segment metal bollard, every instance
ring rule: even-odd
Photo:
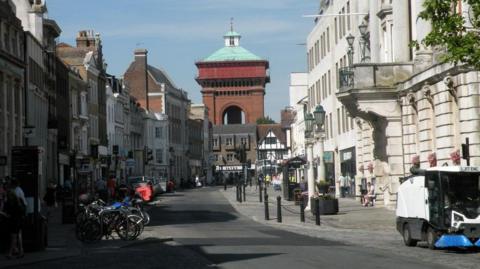
[[[277,222],[281,223],[282,221],[281,203],[281,197],[279,196],[277,196]]]
[[[262,203],[262,185],[260,182],[259,187],[259,202]]]
[[[316,212],[315,219],[316,225],[320,226],[320,215],[319,200],[317,197],[315,200],[315,214]]]
[[[239,201],[239,193],[238,186],[236,186],[236,199],[238,203]]]
[[[224,184],[224,191],[228,190],[227,189],[227,183],[225,179]]]
[[[268,200],[268,194],[266,194],[264,198],[265,212],[265,220],[269,220],[269,215]]]
[[[246,185],[245,184],[241,184],[243,185],[243,201],[246,202]]]
[[[300,201],[300,220],[301,222],[305,222],[305,209],[304,200],[302,196],[302,199]]]
[[[236,185],[238,186],[239,194],[239,202],[242,203],[242,188],[240,184]]]

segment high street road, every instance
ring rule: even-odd
[[[27,264],[18,268],[183,268],[301,268],[459,268],[451,264],[444,266],[440,259],[438,264],[422,257],[423,253],[431,253],[428,255],[451,255],[450,259],[461,259],[465,256],[457,253],[445,254],[421,248],[408,248],[400,245],[395,252],[390,248],[362,247],[360,242],[351,242],[340,236],[337,241],[334,234],[330,233],[328,239],[311,237],[294,233],[257,222],[237,212],[231,205],[218,188],[203,188],[168,194],[162,197],[158,205],[149,209],[153,220],[141,239],[127,244],[113,240],[83,246],[79,255],[37,263]],[[402,255],[402,251],[411,252],[419,251],[417,256]],[[165,242],[159,239],[170,235],[173,240]]]

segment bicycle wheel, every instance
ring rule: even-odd
[[[129,215],[125,218],[122,218],[120,222],[116,224],[115,230],[119,237],[123,240],[127,240],[127,241],[136,239],[143,231],[143,219],[140,217],[136,215]]]
[[[93,219],[88,219],[76,226],[76,235],[79,240],[83,242],[91,242],[100,240],[102,236],[101,232],[101,228],[100,224],[97,220]]]

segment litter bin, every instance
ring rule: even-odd
[[[299,184],[297,183],[289,183],[288,188],[288,200],[290,201],[295,200],[295,195],[294,190],[298,188],[299,186]]]
[[[299,205],[301,200],[303,199],[302,194],[302,190],[299,188],[295,188],[293,192],[294,192],[294,197],[295,205]]]

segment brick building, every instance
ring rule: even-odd
[[[198,69],[198,76],[196,79],[202,88],[203,102],[208,108],[210,112],[209,119],[214,125],[255,123],[257,119],[264,117],[264,103],[265,85],[271,81],[268,72],[269,62],[257,56],[240,46],[239,43],[241,36],[232,29],[224,35],[225,43],[225,47],[218,50],[203,60],[195,63]]]
[[[169,144],[167,160],[169,161],[169,175],[179,183],[181,178],[186,178],[188,169],[189,161],[187,157],[188,149],[187,124],[190,101],[186,92],[175,85],[173,81],[164,70],[148,65],[147,55],[148,51],[144,49],[136,49],[134,53],[135,57],[133,62],[129,66],[124,75],[124,79],[130,90],[130,94],[135,98],[142,108],[157,114],[163,114],[168,116],[168,142]]]

